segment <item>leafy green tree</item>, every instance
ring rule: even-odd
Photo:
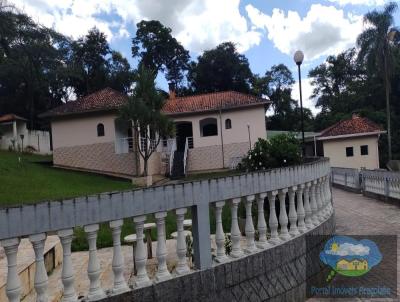
[[[159,89],[156,89],[154,72],[147,69],[142,66],[138,73],[136,85],[131,96],[129,98],[127,103],[120,109],[120,118],[125,121],[131,122],[133,128],[136,136],[135,140],[136,148],[143,159],[144,163],[144,176],[148,176],[148,161],[150,157],[156,149],[160,141],[161,137],[167,137],[174,134],[174,123],[166,116],[161,111],[165,100]],[[145,143],[142,145],[138,138],[138,132]]]
[[[231,90],[247,93],[250,93],[250,86],[253,76],[249,66],[249,62],[245,56],[238,53],[235,46],[232,42],[226,42],[217,46],[216,48],[206,51],[197,58],[197,63],[193,62],[190,66],[188,77],[189,85],[194,92],[199,93],[213,92]]]
[[[386,102],[387,125],[388,135],[388,154],[390,160],[392,158],[391,139],[391,129],[390,114],[391,112],[389,99],[390,97],[390,79],[392,72],[391,67],[393,63],[393,59],[392,50],[393,44],[398,45],[400,41],[399,33],[398,29],[393,26],[394,22],[394,14],[397,8],[397,3],[391,2],[385,5],[383,12],[375,10],[366,14],[364,17],[364,22],[370,26],[360,34],[357,40],[357,45],[360,47],[359,58],[363,63],[365,63],[369,71],[377,71],[384,81]]]
[[[180,87],[185,74],[188,68],[189,57],[190,59],[189,53],[171,34],[172,30],[159,22],[154,20],[148,21],[143,20],[137,24],[136,36],[132,40],[132,54],[134,58],[140,58],[140,64],[144,66],[144,67],[157,73],[160,71],[164,73],[167,81],[176,87]]]

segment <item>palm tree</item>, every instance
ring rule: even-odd
[[[375,71],[383,78],[385,86],[387,123],[388,139],[388,154],[390,161],[392,157],[391,142],[390,111],[390,104],[389,100],[390,92],[390,86],[391,68],[393,60],[392,48],[400,43],[399,29],[394,26],[394,19],[393,15],[397,8],[397,3],[391,2],[384,7],[383,11],[379,11],[375,10],[367,13],[364,17],[364,23],[369,26],[357,37],[357,44],[360,49],[358,57],[366,66],[368,70]]]

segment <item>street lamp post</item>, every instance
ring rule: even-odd
[[[300,67],[303,61],[304,57],[304,55],[302,51],[299,50],[295,52],[294,56],[294,60],[296,64],[298,67],[299,87],[300,97],[301,117],[301,122],[302,142],[302,155],[305,156],[305,146],[304,127],[304,122],[303,109],[302,96],[301,77],[301,69]]]

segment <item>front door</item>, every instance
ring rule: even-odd
[[[179,122],[177,123],[176,124],[176,135],[177,151],[182,152],[184,152],[187,137],[191,137],[193,136],[192,123],[190,122]]]

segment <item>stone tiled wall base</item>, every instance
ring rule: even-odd
[[[318,261],[322,243],[320,236],[316,236],[306,248],[306,240],[303,236],[294,239],[283,245],[257,253],[229,263],[218,265],[210,269],[191,273],[191,274],[150,286],[102,300],[108,302],[149,301],[166,301],[170,302],[179,301],[267,301],[306,301],[306,280],[323,269]],[[328,235],[333,234],[335,229],[334,215],[308,234],[319,235],[323,234]],[[311,257],[311,262],[316,264],[306,270],[306,257]]]
[[[215,170],[224,168],[222,164],[222,149],[220,145],[213,145],[215,146],[199,147],[189,150],[188,159],[188,171]],[[229,168],[231,162],[231,158],[236,157],[244,157],[249,149],[249,145],[248,141],[243,143],[235,143],[224,145],[224,164],[225,168]]]
[[[64,147],[53,150],[53,159],[54,165],[73,168],[86,169],[91,171],[95,171],[128,175],[133,176],[136,174],[135,159],[134,153],[118,154],[115,153],[114,142],[102,143],[69,147]]]

